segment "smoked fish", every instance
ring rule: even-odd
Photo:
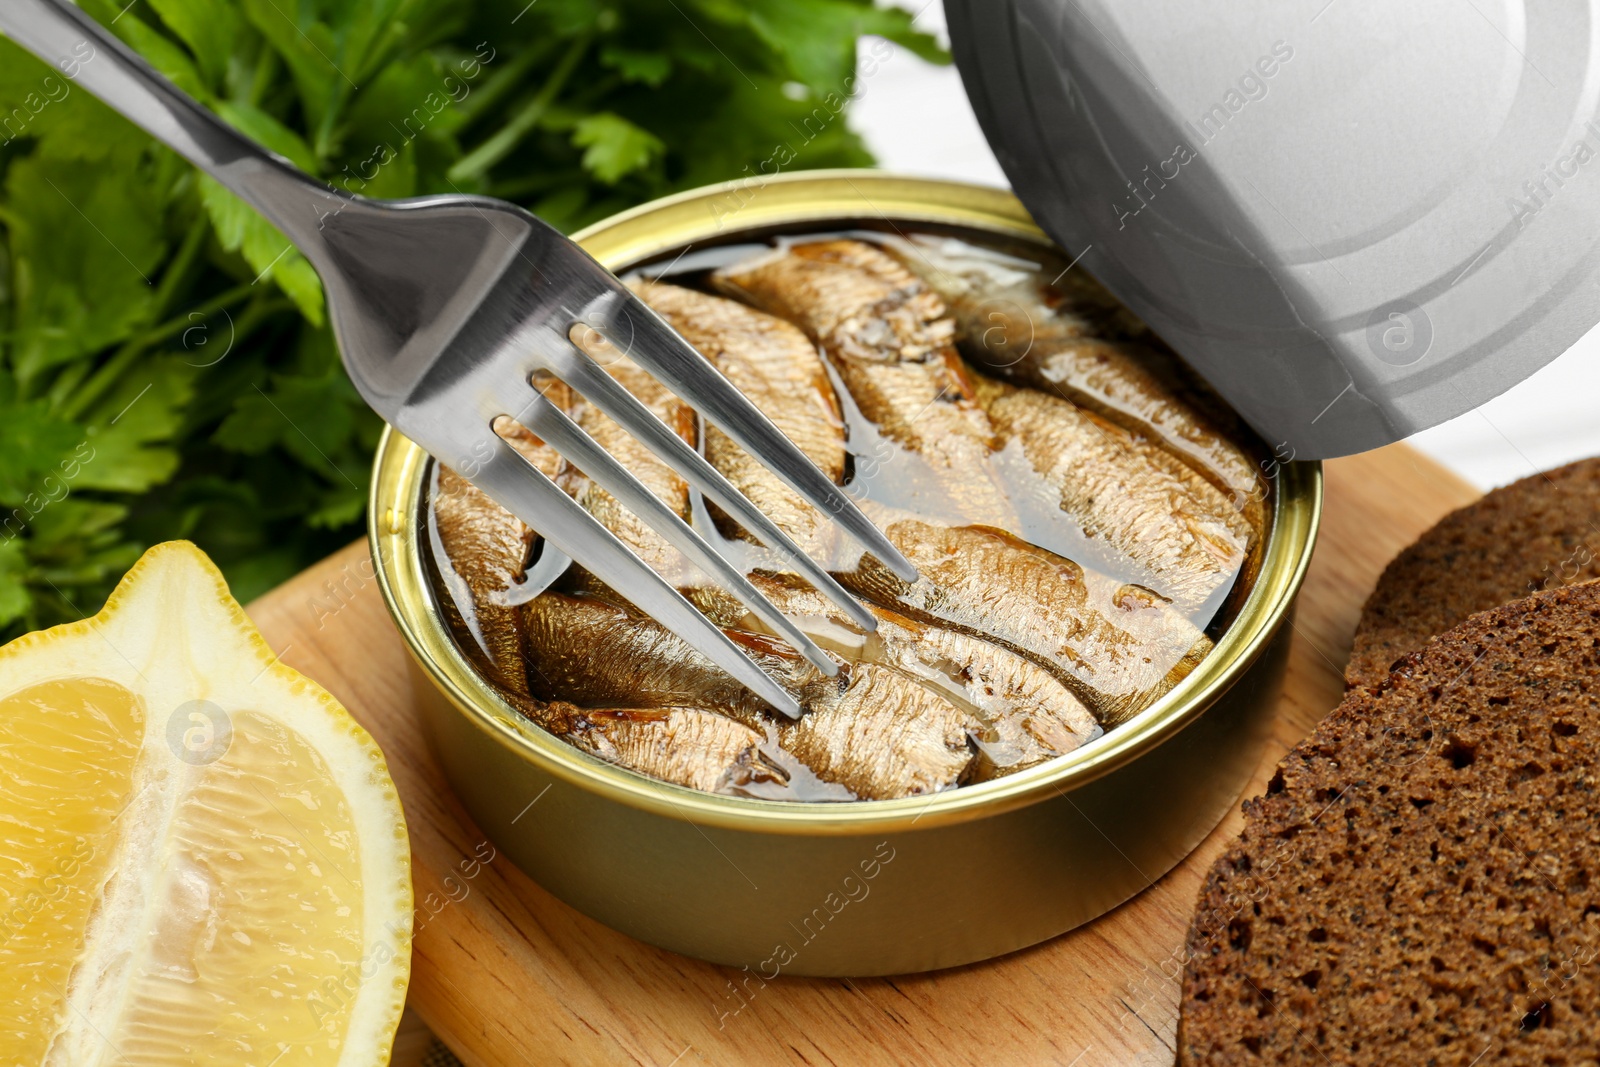
[[[735,302],[672,285],[646,281],[634,283],[634,290],[746,396],[835,483],[843,481],[846,461],[844,422],[837,397],[816,347],[796,325]],[[830,555],[834,529],[828,519],[714,426],[706,426],[705,455],[750,500],[790,535],[805,554],[821,559]],[[707,503],[724,536],[743,537],[744,531]]]
[[[885,473],[897,484],[897,504],[954,521],[1009,526],[1016,518],[989,458],[998,446],[989,420],[975,396],[973,378],[954,349],[955,327],[940,297],[895,259],[874,246],[856,240],[826,240],[785,246],[767,255],[727,267],[713,275],[713,284],[720,290],[797,324],[823,348],[853,401],[883,439],[885,454],[870,458],[893,468]]]
[[[887,247],[944,298],[958,325],[961,351],[982,371],[1073,401],[1136,434],[1160,443],[1224,493],[1245,516],[1253,539],[1264,525],[1262,466],[1234,441],[1242,432],[1236,417],[1221,425],[1187,380],[1191,376],[1172,353],[1082,269],[1068,268],[1050,282],[1039,266],[954,239],[929,237],[890,241]]]

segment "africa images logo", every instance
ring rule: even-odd
[[[225,754],[230,746],[232,737],[231,719],[223,708],[209,700],[198,699],[187,701],[174,709],[167,721],[166,738],[170,751],[181,761],[197,766],[210,764]]]

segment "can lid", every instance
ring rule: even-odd
[[[1600,0],[1584,0],[1582,17],[1565,5],[1416,0],[1403,4],[1332,0],[1289,6],[1267,0],[946,0],[955,57],[977,116],[1013,187],[1041,225],[1210,381],[1271,442],[1301,458],[1328,458],[1386,444],[1479,406],[1551,361],[1600,320],[1600,123],[1594,39]]]

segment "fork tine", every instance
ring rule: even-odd
[[[860,510],[852,499],[828,478],[756,406],[721,375],[712,365],[635,295],[620,286],[620,296],[606,302],[601,321],[585,322],[704,416],[815,507],[819,508],[906,582],[919,578],[915,567]]]
[[[794,697],[780,687],[721,630],[580,505],[497,436],[490,435],[488,458],[475,469],[471,482],[605,583],[625,593],[633,604],[695,648],[779,712],[796,720],[802,711]]]
[[[534,390],[529,406],[515,418],[615,498],[737,597],[750,610],[827,676],[836,677],[839,668],[798,626],[781,612],[680,517],[543,395]]]
[[[588,355],[575,346],[541,356],[543,366],[590,401],[763,542],[783,556],[787,564],[847,613],[851,620],[869,632],[876,630],[877,620],[863,604],[845,590],[820,564],[810,558],[770,517],[756,507],[701,455],[671,430]]]

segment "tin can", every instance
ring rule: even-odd
[[[645,942],[762,975],[862,976],[913,972],[971,963],[1031,945],[1088,922],[1148,887],[1189,853],[1230,809],[1254,769],[1283,678],[1290,611],[1310,560],[1321,506],[1321,467],[1301,462],[1273,467],[1272,517],[1249,590],[1211,654],[1173,690],[1129,722],[1066,756],[1001,779],[922,797],[842,803],[777,802],[703,793],[651,779],[584,754],[524,719],[479,675],[453,639],[427,571],[426,496],[430,457],[391,429],[378,448],[369,516],[371,545],[383,596],[413,656],[416,698],[446,776],[473,819],[512,861],[571,907]],[[1050,243],[1011,194],[993,189],[865,171],[832,171],[737,182],[673,196],[617,215],[576,235],[589,252],[614,272],[712,244],[826,230],[932,228],[1045,248]]]

